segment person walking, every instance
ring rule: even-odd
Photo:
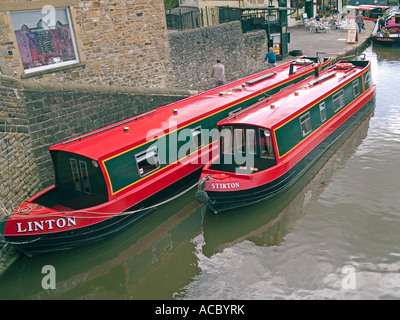
[[[276,54],[273,49],[274,48],[270,47],[269,50],[266,55],[264,59],[266,65],[268,62],[268,68],[271,68],[276,66]]]
[[[224,84],[225,82],[225,68],[220,59],[217,59],[216,62],[217,62],[212,68],[211,77],[213,77],[215,81],[216,87],[218,87]]]
[[[363,17],[363,16],[360,11],[359,11],[355,19],[356,24],[358,25],[358,30],[360,34],[361,32],[361,30],[364,22]]]

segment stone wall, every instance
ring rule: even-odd
[[[2,0],[0,7],[0,70],[3,75],[34,78],[52,82],[70,82],[103,85],[113,85],[136,86],[152,88],[169,86],[172,67],[170,62],[168,38],[163,0],[127,0],[121,1],[99,0]],[[79,63],[70,66],[24,74],[10,12],[33,10],[39,12],[45,6],[52,6],[56,8],[68,8],[75,36],[79,59]]]
[[[29,195],[32,195],[40,190],[37,182],[39,179],[36,163],[33,155],[32,142],[29,133],[29,121],[26,116],[26,112],[19,93],[20,84],[17,80],[10,78],[0,76],[0,187],[0,197],[1,195],[0,207],[9,210]],[[0,217],[5,213],[0,210]]]
[[[263,69],[263,57],[267,49],[265,31],[256,31],[243,34],[239,21],[179,32],[167,30],[163,0],[129,0],[118,2],[89,0],[85,1],[73,0],[7,0],[0,7],[0,74],[17,78],[38,80],[48,82],[125,86],[147,88],[180,88],[202,90],[210,89],[214,84],[210,76],[210,70],[216,59],[220,58],[224,62],[228,81],[234,80]],[[57,68],[29,73],[24,72],[10,13],[25,10],[34,10],[38,13],[44,5],[52,5],[56,8],[69,7],[79,58],[79,63]]]
[[[0,181],[3,204],[8,210],[14,205],[18,205],[28,197],[33,195],[40,189],[50,186],[54,181],[52,165],[48,150],[49,146],[68,139],[94,130],[187,97],[195,93],[184,90],[139,89],[126,87],[47,83],[24,80],[20,81],[6,76],[0,76],[0,162]]]
[[[183,88],[200,90],[200,91],[212,88],[215,82],[211,79],[211,68],[216,63],[216,59],[221,59],[225,67],[226,78],[227,82],[233,81],[255,73],[265,69],[264,58],[267,51],[267,36],[264,30],[242,33],[241,23],[237,21],[214,26],[182,31],[169,32],[169,39],[173,69],[173,84],[175,88]]]

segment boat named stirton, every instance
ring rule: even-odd
[[[316,72],[314,76],[304,80],[218,122],[220,145],[219,152],[210,163],[203,168],[196,197],[198,201],[204,203],[214,213],[248,205],[273,196],[285,190],[307,171],[320,156],[365,113],[367,102],[375,97],[375,86],[372,82],[370,61],[359,61],[341,61],[321,72]]]

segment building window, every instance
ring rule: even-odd
[[[47,9],[16,12],[11,13],[12,21],[25,73],[28,73],[50,69],[55,67],[59,67],[79,62],[77,53],[75,40],[71,24],[69,13],[67,8],[55,8],[49,5]]]
[[[300,117],[300,124],[301,130],[303,137],[309,134],[312,130],[311,123],[310,114],[308,111],[307,113]]]

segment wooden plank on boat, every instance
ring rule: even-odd
[[[254,79],[247,81],[246,82],[247,85],[251,85],[261,81],[272,77],[276,75],[276,72],[272,72]]]

